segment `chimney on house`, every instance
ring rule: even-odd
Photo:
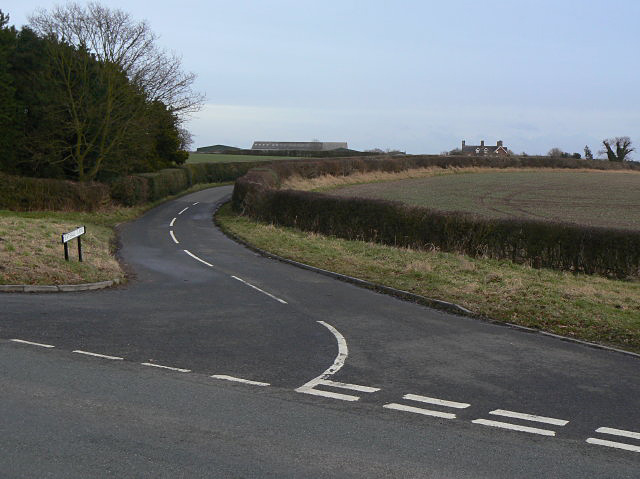
[[[464,152],[465,144],[465,140],[462,140],[462,149]]]
[[[484,147],[485,146],[484,142],[485,144],[484,140],[481,140],[481,145],[479,146]]]
[[[501,140],[499,141],[497,141],[497,145],[498,147],[502,147],[503,145],[503,141]]]

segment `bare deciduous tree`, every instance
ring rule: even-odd
[[[558,158],[563,157],[563,156],[565,152],[561,149],[557,147],[553,147],[555,148],[550,149],[548,153],[547,152],[547,156],[552,157],[556,157]]]
[[[163,104],[179,124],[189,113],[200,109],[203,97],[191,90],[195,75],[182,72],[181,59],[158,48],[156,44],[157,36],[153,34],[146,22],[136,22],[126,13],[120,10],[107,8],[97,3],[81,6],[75,2],[49,10],[40,10],[30,18],[31,26],[48,40],[49,56],[52,66],[51,81],[59,85],[63,96],[61,102],[68,118],[59,128],[71,139],[71,144],[61,146],[60,154],[64,162],[71,164],[77,178],[82,181],[95,179],[107,161],[113,163],[118,151],[129,145],[145,141],[144,134],[152,105]],[[188,143],[189,137],[182,134],[181,143]]]
[[[616,161],[621,162],[629,159],[629,155],[636,149],[632,147],[630,137],[624,136],[622,137],[618,137],[605,139],[601,142],[605,148],[598,153],[602,154],[606,154],[609,161]]]
[[[100,61],[113,63],[123,71],[135,87],[145,94],[150,102],[160,101],[180,118],[201,108],[204,97],[192,89],[195,78],[195,74],[183,72],[181,57],[158,47],[157,42],[158,36],[152,32],[147,23],[134,21],[128,13],[118,9],[111,9],[92,1],[85,6],[75,3],[69,3],[64,6],[58,6],[48,11],[41,9],[30,17],[30,24],[33,29],[42,34],[79,48],[84,48]]]

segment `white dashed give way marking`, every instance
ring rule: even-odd
[[[447,419],[455,419],[456,415],[452,413],[412,406],[396,403],[388,403],[383,406],[384,408],[419,414]],[[448,408],[463,409],[470,407],[470,404],[451,401],[412,394],[406,394],[402,397],[407,400]]]
[[[175,236],[173,230],[170,230],[170,235],[173,240],[176,244],[179,244],[179,242]]]
[[[188,205],[187,207],[186,207],[179,212],[178,215],[180,215],[185,212],[185,211],[189,209]]]
[[[351,395],[318,389],[315,387],[322,386],[350,390],[359,392],[370,393],[379,391],[381,389],[372,387],[333,381],[328,379],[343,367],[348,356],[348,349],[346,341],[342,334],[329,324],[323,321],[317,321],[331,331],[336,338],[338,345],[338,354],[332,365],[319,376],[313,379],[295,390],[296,392],[313,395],[348,401],[355,401],[359,400],[359,396]]]
[[[262,386],[264,387],[271,385],[268,383],[256,381],[244,379],[226,375],[213,375],[210,377],[217,379],[235,382],[258,386]]]
[[[640,452],[640,445],[634,445],[626,443],[595,438],[590,437],[586,441],[587,443],[625,450],[636,452]],[[604,427],[600,427],[594,432],[598,433],[633,439],[640,441],[640,433],[612,428]]]
[[[472,421],[472,423],[488,426],[546,436],[555,436],[556,432],[552,430],[538,428],[505,422],[482,419],[477,419]],[[490,414],[517,419],[560,426],[565,426],[569,421],[565,420],[516,412],[499,409],[490,412]]]

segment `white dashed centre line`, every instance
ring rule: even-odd
[[[157,364],[151,363],[140,363],[143,365],[157,368],[186,373],[192,372],[190,371],[192,370],[173,367],[165,366]]]
[[[252,385],[265,387],[270,385],[269,383],[254,381],[235,377],[226,375],[213,375],[210,377],[217,379],[229,381],[242,383]]]
[[[188,205],[187,207],[186,207],[177,214],[180,215],[185,212],[185,211],[189,209]]]
[[[179,244],[179,242],[175,236],[173,230],[170,230],[170,235],[173,240],[176,244]]]
[[[177,218],[175,217],[174,217],[171,222],[170,225],[170,227],[173,227],[175,222]]]
[[[244,280],[236,276],[230,276],[234,279],[241,282],[246,285],[258,291],[279,302],[283,304],[288,304],[287,302],[263,290]]]
[[[24,340],[16,339],[11,339],[12,343],[13,342],[24,344],[41,347],[46,348],[53,348],[56,346],[51,345],[33,342]]]
[[[75,353],[90,356],[95,357],[112,360],[124,360],[124,358],[100,354],[86,351],[79,350],[75,350],[71,352]]]
[[[205,261],[193,254],[187,250],[183,250],[184,252],[193,258],[202,263],[210,267],[214,267],[213,265]]]
[[[196,202],[192,204],[194,206],[199,204],[199,202]]]

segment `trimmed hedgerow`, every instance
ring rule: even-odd
[[[607,162],[566,159],[548,159],[516,158],[494,159],[459,157],[420,157],[393,159],[354,159],[334,161],[276,164],[252,170],[236,182],[233,198],[233,208],[259,219],[277,224],[344,238],[379,242],[392,245],[428,249],[434,248],[476,256],[510,260],[534,266],[619,277],[640,276],[640,232],[525,219],[493,219],[469,214],[444,212],[384,200],[335,197],[318,193],[277,189],[283,179],[293,174],[309,177],[325,174],[350,174],[355,171],[399,171],[413,167],[435,166],[448,167],[490,166],[503,167],[511,166],[526,167],[538,166],[560,168],[638,169],[638,164],[625,164],[611,165]]]
[[[232,181],[245,174],[251,169],[265,164],[263,162],[235,162],[231,163],[197,163],[184,165],[182,168],[186,169],[190,179],[190,184],[205,183],[212,183]]]
[[[208,163],[186,165],[179,168],[165,169],[157,172],[132,175],[116,178],[107,185],[100,183],[83,183],[64,180],[11,176],[0,173],[0,208],[18,211],[50,210],[93,211],[113,201],[126,206],[132,206],[158,200],[167,196],[177,194],[195,184],[232,181],[245,174],[252,168],[266,163],[260,162],[238,162],[222,164]]]
[[[112,199],[121,204],[127,206],[133,206],[149,202],[150,194],[149,180],[143,177],[131,175],[117,178],[110,183],[110,192]]]
[[[151,173],[144,173],[136,176],[144,178],[148,181],[149,191],[149,200],[154,201],[172,195],[176,194],[190,187],[189,177],[186,170],[182,168],[170,168]]]
[[[5,209],[17,211],[51,210],[74,211],[94,211],[110,202],[109,186],[99,183],[79,183],[66,180],[46,179],[5,175],[0,173],[0,209]]]

